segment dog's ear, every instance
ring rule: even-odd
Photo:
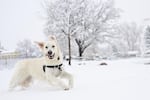
[[[41,48],[45,47],[44,46],[44,42],[40,42],[34,41],[34,43],[35,43]]]
[[[48,38],[51,42],[51,40],[56,40],[56,37],[53,35],[49,35]]]

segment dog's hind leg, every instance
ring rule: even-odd
[[[18,81],[17,77],[14,77],[17,75],[14,75],[11,80],[9,84],[9,90],[13,90],[14,88],[18,86]]]
[[[11,91],[18,85],[14,82],[10,82],[9,85],[9,91]]]
[[[27,84],[27,83],[30,79],[29,75],[26,71],[22,70],[17,70],[12,77],[12,78],[9,84],[9,89],[11,90],[18,86],[21,86],[24,82],[24,85]]]
[[[30,84],[32,81],[32,77],[30,76],[28,76],[24,81],[20,83],[20,85],[22,88],[26,88],[30,86]]]
[[[9,85],[9,90],[13,90],[15,87],[20,86],[21,86],[22,89],[26,89],[25,88],[29,87],[29,86],[32,81],[32,77],[30,76],[29,76],[25,78],[22,77],[22,79],[18,78],[19,79],[15,78],[14,80],[14,77],[11,81]]]

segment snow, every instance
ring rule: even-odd
[[[53,87],[48,86],[46,83],[39,82],[35,82],[31,87],[25,90],[19,90],[11,91],[13,92],[8,91],[8,83],[11,75],[14,69],[9,67],[9,69],[5,68],[0,70],[0,100],[53,100],[61,100],[59,99],[68,100],[150,100],[150,65],[146,65],[150,60],[150,58],[131,58],[129,59],[112,60],[98,61],[72,61],[72,65],[71,67],[67,65],[67,62],[65,62],[65,69],[69,72],[73,74],[74,78],[74,88],[68,91],[64,91]],[[101,63],[104,62],[108,64],[108,65],[101,66],[100,63]]]

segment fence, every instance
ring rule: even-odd
[[[18,58],[12,58],[14,59],[10,58],[12,59],[0,59],[0,70],[7,68],[8,69],[13,68],[15,64],[18,60],[21,60]]]

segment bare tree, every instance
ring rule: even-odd
[[[78,26],[82,27],[80,28],[81,30],[76,34],[75,39],[76,42],[78,46],[79,50],[79,55],[81,58],[83,54],[86,48],[87,48],[96,40],[100,40],[106,37],[112,37],[113,33],[112,35],[111,32],[107,32],[112,28],[112,25],[114,25],[113,21],[115,21],[119,16],[119,9],[116,8],[115,9],[113,0],[104,1],[100,0],[100,2],[96,2],[95,4],[84,2],[84,7],[82,7],[82,11],[78,14],[81,14],[81,17],[79,16],[81,20],[81,21]]]
[[[30,57],[39,56],[41,54],[38,48],[34,45],[33,45],[31,41],[27,39],[24,40],[19,42],[18,42],[17,46],[16,51],[20,52],[22,56],[26,58]]]
[[[76,42],[76,43],[78,47],[79,55],[81,58],[86,48],[88,48],[96,39],[103,38],[102,34],[99,33],[105,32],[109,29],[115,19],[119,17],[118,9],[115,8],[113,0],[109,0],[104,2],[101,0],[98,1],[100,2],[96,2],[88,0],[57,0],[56,2],[52,3],[46,2],[44,6],[46,10],[47,17],[47,21],[45,29],[45,34],[47,35],[52,34],[56,34],[58,37],[63,35],[61,33],[68,38],[69,56],[69,64],[72,64],[70,63],[71,57],[71,43],[72,37]]]
[[[3,50],[4,50],[4,48],[1,43],[0,41],[0,49]]]
[[[75,19],[75,14],[77,14],[78,8],[79,10],[81,3],[82,5],[83,0],[57,0],[56,2],[52,3],[46,2],[44,8],[45,6],[47,17],[47,21],[45,30],[45,34],[47,35],[52,34],[56,34],[56,36],[60,36],[61,33],[63,33],[63,35],[67,37],[68,41],[69,61],[69,65],[71,65],[71,37],[76,33],[77,29],[77,23]]]
[[[137,24],[133,22],[134,23],[123,23],[119,25],[118,29],[118,33],[120,33],[120,36],[122,40],[123,41],[125,46],[126,46],[128,52],[129,51],[139,51],[140,49],[141,37],[142,31],[142,27],[138,26]]]

